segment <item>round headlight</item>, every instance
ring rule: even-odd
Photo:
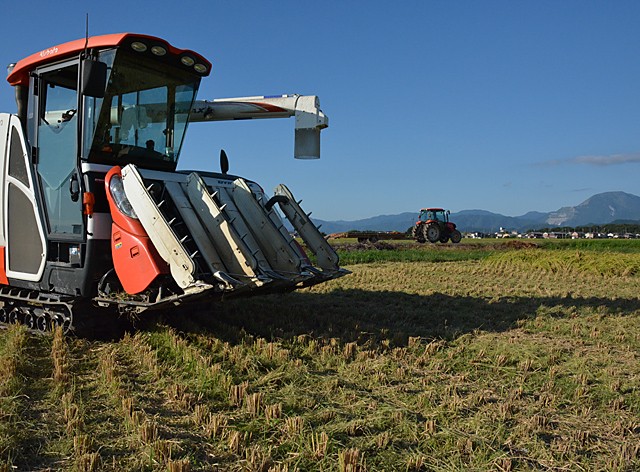
[[[198,63],[194,65],[194,69],[199,73],[206,73],[207,71],[207,66],[204,65],[200,63]]]
[[[147,49],[147,45],[141,42],[136,41],[131,44],[132,49],[137,52],[145,52]]]
[[[181,62],[186,66],[190,67],[194,65],[195,63],[195,61],[192,57],[188,56],[185,56],[181,57]]]
[[[164,47],[160,46],[154,46],[151,48],[151,52],[155,55],[158,56],[162,56],[166,55],[167,51]]]

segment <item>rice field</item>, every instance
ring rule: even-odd
[[[36,336],[15,325],[0,332],[0,470],[139,471],[409,471],[640,470],[640,246],[637,241],[551,244],[463,243],[458,246],[422,245],[337,246],[352,275],[295,293],[224,302],[203,313],[166,313],[111,341],[80,339],[60,335]]]

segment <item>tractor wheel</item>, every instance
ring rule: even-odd
[[[422,229],[422,225],[415,225],[412,229],[412,234],[411,232],[412,239],[413,239],[420,243],[424,243],[426,242]]]
[[[426,227],[425,232],[425,236],[428,241],[432,243],[439,241],[441,234],[441,228],[436,224],[431,224]]]
[[[461,231],[455,230],[451,233],[451,242],[457,244],[461,242],[462,236],[460,232]]]

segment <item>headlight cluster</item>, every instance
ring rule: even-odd
[[[145,43],[141,41],[135,41],[131,43],[131,48],[138,53],[143,53],[150,49],[151,53],[159,57],[165,56],[168,52],[166,47],[163,45],[154,45],[150,47]],[[208,72],[208,66],[204,64],[196,62],[194,58],[187,54],[180,56],[180,62],[187,67],[193,67],[194,70],[200,74],[204,74]]]
[[[109,189],[112,197],[114,201],[120,212],[127,216],[131,218],[138,219],[137,215],[131,205],[125,193],[121,176],[119,175],[113,175],[110,180],[109,185]]]

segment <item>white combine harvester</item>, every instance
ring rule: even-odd
[[[86,322],[111,312],[132,313],[193,303],[205,303],[225,297],[290,291],[345,275],[336,254],[283,184],[269,198],[258,184],[229,174],[226,155],[221,151],[221,173],[176,171],[188,122],[295,117],[295,158],[320,158],[320,131],[328,126],[328,118],[320,111],[318,97],[294,95],[212,100],[195,100],[200,80],[211,72],[211,64],[196,52],[175,48],[160,38],[126,33],[82,39],[43,50],[10,66],[8,81],[16,90],[17,114],[0,113],[0,156],[3,170],[0,174],[0,322],[22,322],[34,329],[46,330],[58,324],[70,329],[79,319]],[[278,208],[315,256],[314,265],[287,229]]]

